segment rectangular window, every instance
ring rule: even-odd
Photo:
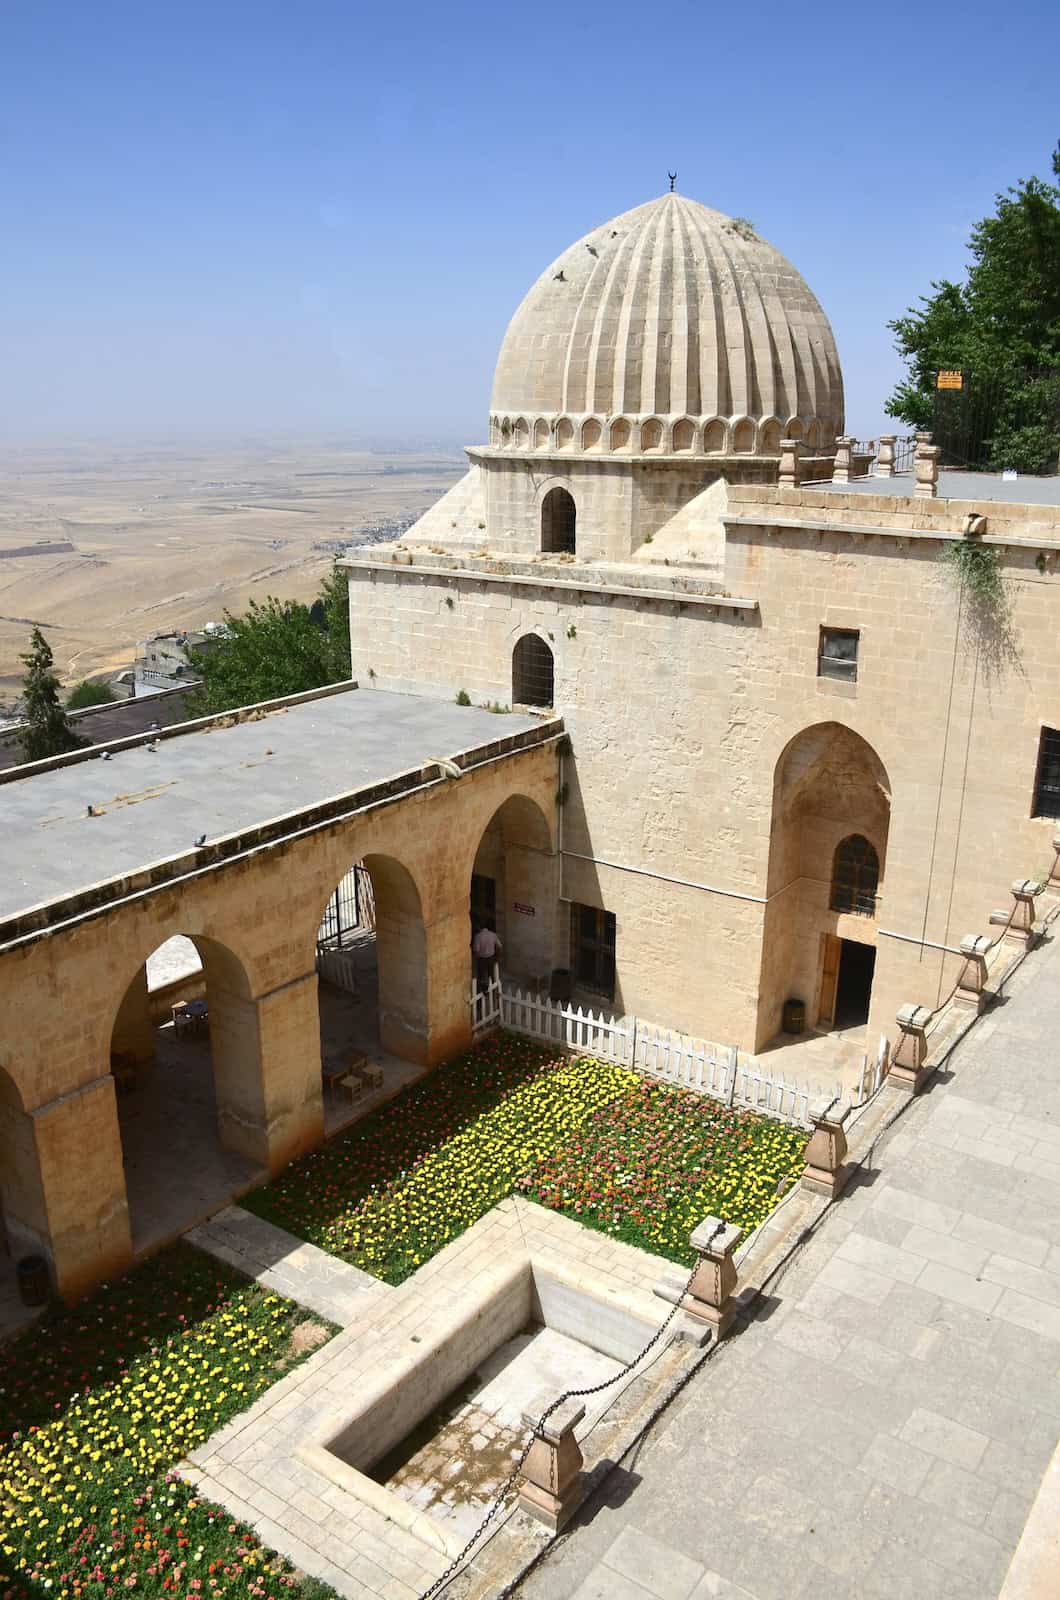
[[[1047,818],[1060,819],[1060,730],[1042,727],[1035,784],[1033,815]]]
[[[822,627],[820,631],[818,663],[818,676],[856,683],[859,637],[859,632],[854,630],[835,629]]]
[[[613,1000],[615,987],[615,953],[616,919],[614,914],[594,907],[573,903],[571,907],[571,962],[575,985]]]

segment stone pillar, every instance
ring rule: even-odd
[[[801,441],[792,439],[782,439],[780,443],[780,454],[778,472],[778,486],[792,488],[799,486],[799,462],[801,450]]]
[[[1015,904],[1014,911],[1005,936],[1007,942],[1014,944],[1022,951],[1034,947],[1041,930],[1035,924],[1035,899],[1044,889],[1040,881],[1027,879],[1012,881],[1011,888]]]
[[[821,1100],[809,1109],[814,1130],[806,1147],[806,1165],[802,1178],[802,1186],[814,1193],[829,1199],[837,1199],[850,1173],[844,1162],[848,1147],[843,1125],[851,1113],[849,1104],[841,1100]]]
[[[929,1009],[912,1003],[908,1003],[899,1008],[896,1019],[900,1030],[900,1038],[891,1058],[887,1079],[898,1087],[913,1093],[918,1092],[928,1072],[924,1064],[927,1051],[926,1030],[932,1015]]]
[[[991,945],[988,936],[969,935],[961,940],[960,949],[963,960],[958,976],[953,1002],[956,1007],[972,1011],[976,1015],[981,1014],[986,1003],[985,986],[987,975],[986,957]]]
[[[708,1215],[690,1235],[690,1245],[700,1255],[695,1272],[683,1303],[684,1309],[692,1316],[708,1326],[718,1341],[729,1331],[736,1314],[734,1293],[738,1278],[732,1255],[740,1239],[742,1230]]]
[[[111,1052],[133,1057],[138,1067],[153,1063],[155,1052],[155,1035],[150,1013],[146,968],[144,966],[138,973],[123,998],[114,1026],[111,1043]]]
[[[295,1158],[323,1142],[322,1082],[316,972],[312,972],[256,998],[240,995],[212,980],[209,990],[209,1022],[220,1142],[274,1173]]]
[[[30,1246],[49,1258],[56,1287],[66,1300],[76,1299],[101,1281],[115,1276],[131,1265],[132,1247],[114,1083],[109,1075],[30,1113],[46,1227],[34,1241],[20,1231],[19,1252],[25,1254]]]
[[[919,498],[934,498],[937,494],[940,448],[927,443],[921,443],[922,438],[931,437],[918,434],[914,461],[915,481],[915,496]]]
[[[522,1468],[518,1492],[518,1507],[554,1533],[559,1532],[578,1506],[585,1492],[581,1470],[585,1461],[573,1429],[585,1415],[585,1405],[574,1399],[565,1400],[544,1421],[540,1420],[552,1402],[545,1397],[535,1410],[523,1412],[523,1423],[534,1432],[534,1439]]]
[[[850,481],[852,470],[852,450],[855,442],[852,436],[842,436],[837,439],[833,469],[832,482],[836,484],[845,484]]]
[[[1034,946],[1041,934],[1041,929],[1034,919],[1034,900],[1043,891],[1044,885],[1036,880],[1015,880],[1011,886],[1015,904],[1012,910],[999,909],[990,914],[990,925],[1004,928],[1002,938],[1005,948],[1011,953],[1022,953]]]
[[[466,897],[451,914],[438,918],[426,928],[425,952],[427,972],[426,998],[427,1002],[426,1029],[423,1041],[423,1064],[434,1066],[469,1046],[471,1039],[470,1017],[466,1001],[473,976],[467,901]],[[409,1056],[408,1048],[399,1053]]]
[[[882,478],[890,478],[894,476],[895,470],[895,448],[897,440],[897,435],[880,435],[879,450],[873,469],[873,475]]]

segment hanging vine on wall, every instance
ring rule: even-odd
[[[999,676],[1006,664],[1020,666],[1010,600],[1003,575],[998,551],[981,543],[978,539],[966,538],[946,542],[942,550],[942,558],[960,595],[967,636],[980,656],[989,678]]]
[[[957,582],[964,590],[969,601],[978,608],[995,611],[1005,607],[1005,592],[997,551],[980,543],[966,538],[948,542],[943,546],[943,557]]]

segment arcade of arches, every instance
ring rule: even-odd
[[[451,1056],[470,1041],[470,900],[473,875],[492,878],[513,972],[535,973],[550,942],[555,886],[556,742],[551,738],[339,821],[283,840],[177,884],[156,886],[88,916],[10,944],[0,954],[22,1003],[0,1019],[0,1191],[6,1235],[13,1255],[44,1254],[62,1293],[73,1297],[323,1140],[325,1097],[322,1071],[318,947],[328,905],[354,862],[361,862],[374,890],[374,925],[368,941],[374,980],[367,1031],[346,1041],[351,1052],[379,1050],[414,1074]],[[172,994],[151,993],[144,971],[148,957],[177,933],[193,939],[203,967],[179,996],[202,997],[207,1026],[177,1039],[167,1013]]]
[[[13,1254],[46,1253],[62,1291],[74,1295],[314,1146],[352,1114],[328,1094],[328,1077],[365,1058],[394,1067],[390,1088],[463,1048],[470,1036],[472,917],[496,928],[507,975],[536,985],[565,960],[565,938],[556,843],[557,754],[554,736],[463,774],[218,865],[182,885],[159,885],[80,921],[24,939],[0,953],[24,1001],[20,1020],[0,1018],[0,1154],[4,1216]],[[867,1018],[890,824],[890,780],[875,751],[848,727],[828,721],[806,728],[789,742],[776,761],[759,975],[756,1049],[779,1033],[785,999],[802,996],[811,1027],[855,1027]],[[174,991],[149,990],[143,964],[176,932],[193,939],[202,967],[180,997],[203,1000],[208,1026],[178,1039],[168,1014]],[[636,957],[636,932],[621,914],[618,937]]]

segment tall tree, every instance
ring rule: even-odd
[[[208,653],[193,652],[193,666],[204,682],[190,693],[185,704],[193,715],[210,714],[296,694],[350,677],[350,654],[346,576],[335,566],[310,608],[300,602],[282,601],[270,595],[263,604],[252,600],[246,613],[239,616],[225,613],[227,637]]]
[[[53,669],[53,654],[41,630],[36,626],[32,629],[29,652],[20,657],[26,669],[22,681],[23,723],[19,736],[24,762],[30,762],[45,759],[79,747],[81,743],[70,727],[59,694],[59,680]]]
[[[941,280],[932,283],[933,293],[890,324],[909,371],[887,402],[888,414],[919,428],[931,425],[936,375],[940,368],[964,368],[979,380],[993,380],[999,399],[989,441],[989,465],[1039,472],[1056,470],[1060,433],[1060,186],[1033,176],[996,197],[996,212],[974,225],[968,247],[972,257],[964,283]],[[1053,178],[1060,177],[1060,149],[1052,157]]]

